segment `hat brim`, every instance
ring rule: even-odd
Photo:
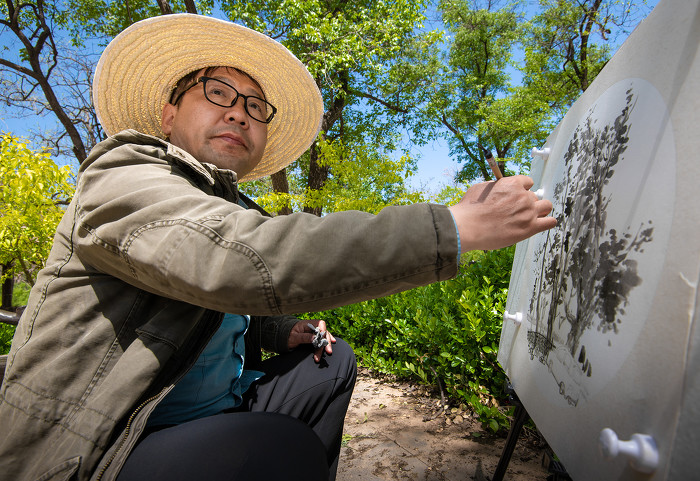
[[[291,52],[278,42],[258,32],[227,21],[191,14],[173,14],[149,18],[131,25],[112,40],[103,53],[96,68],[93,85],[93,98],[98,119],[107,134],[112,135],[122,130],[132,129],[162,138],[161,123],[162,110],[177,82],[188,73],[210,66],[229,66],[242,70],[260,84],[267,100],[277,108],[277,115],[268,125],[267,144],[261,160],[254,170],[239,180],[246,181],[257,179],[277,172],[301,156],[314,141],[320,129],[323,112],[323,101],[315,81],[306,68]]]

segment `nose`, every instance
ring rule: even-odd
[[[245,109],[245,100],[243,97],[239,96],[231,107],[226,108],[225,115],[225,121],[233,123],[238,123],[242,126],[247,126],[249,122],[248,119],[248,115]]]

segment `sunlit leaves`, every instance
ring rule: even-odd
[[[387,2],[382,0],[340,1],[306,0],[268,0],[243,2],[222,1],[222,10],[233,20],[239,21],[280,41],[305,63],[314,77],[320,79],[332,89],[341,88],[336,74],[341,71],[351,71],[363,74],[365,70],[381,70],[384,62],[394,57],[399,53],[406,38],[413,34],[414,29],[419,28],[424,19],[423,13],[424,3],[420,1],[400,0]]]
[[[50,250],[54,233],[64,211],[62,207],[72,196],[71,172],[68,167],[59,168],[45,152],[31,150],[22,140],[4,133],[0,140],[0,264],[15,263],[16,270],[23,272],[28,282],[33,283],[33,274],[36,269],[43,266]]]
[[[331,174],[321,189],[317,190],[306,189],[290,194],[275,192],[258,196],[256,200],[268,210],[277,211],[285,205],[297,210],[304,206],[320,207],[325,212],[334,212],[346,210],[359,210],[376,214],[387,205],[400,205],[422,201],[422,195],[407,188],[404,181],[415,172],[415,161],[406,155],[396,159],[380,153],[374,148],[365,144],[356,144],[346,145],[338,138],[334,141],[320,140],[319,145],[320,157],[319,162],[330,169]]]

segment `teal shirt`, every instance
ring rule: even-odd
[[[219,329],[214,335],[194,365],[157,406],[148,420],[147,427],[179,424],[196,419],[217,414],[224,410],[239,406],[242,401],[242,396],[254,381],[263,376],[262,372],[243,369],[244,363],[244,335],[248,328],[250,320],[248,316],[226,314]]]

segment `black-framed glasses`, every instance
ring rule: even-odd
[[[224,82],[214,78],[204,76],[196,79],[194,83],[180,93],[175,100],[171,102],[174,106],[185,93],[199,83],[202,83],[205,97],[208,101],[218,106],[228,108],[233,106],[239,98],[243,98],[245,111],[254,120],[264,123],[269,123],[273,118],[277,110],[274,106],[265,100],[256,96],[240,94],[234,87]]]

